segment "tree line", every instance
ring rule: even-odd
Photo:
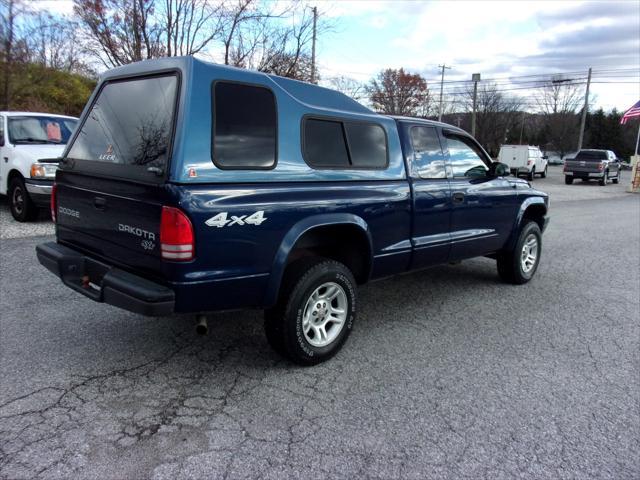
[[[219,54],[225,64],[312,82],[311,49],[314,22],[313,11],[300,0],[284,2],[268,2],[254,0],[73,0],[73,16],[67,17],[35,9],[33,4],[25,0],[0,0],[2,8],[0,19],[1,63],[0,88],[0,109],[36,108],[43,103],[40,99],[56,94],[48,76],[55,72],[65,72],[73,82],[65,88],[78,100],[77,104],[69,100],[51,103],[65,113],[78,113],[95,83],[97,71],[147,59],[176,56]],[[316,31],[328,31],[328,23],[321,19],[316,24]]]

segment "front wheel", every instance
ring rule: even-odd
[[[346,340],[352,328],[355,316],[356,296],[356,282],[350,270],[344,265],[336,261],[317,257],[301,259],[287,267],[282,283],[279,301],[275,306],[265,312],[265,331],[268,342],[280,354],[301,365],[314,365],[329,359],[338,352]]]
[[[29,196],[22,178],[15,178],[11,180],[8,193],[10,210],[14,219],[20,222],[24,222],[35,219],[38,213],[38,209]]]
[[[512,250],[501,252],[497,257],[497,266],[499,275],[505,282],[515,284],[524,284],[532,279],[538,267],[541,255],[542,247],[542,236],[540,228],[536,222],[530,221],[524,225],[520,232],[518,239],[515,246]]]
[[[540,176],[542,177],[540,178],[546,178],[547,176],[548,170],[548,166],[545,166],[544,170],[543,171]]]

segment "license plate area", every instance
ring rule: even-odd
[[[60,273],[63,283],[73,289],[97,301],[102,301],[102,282],[105,275],[107,274],[111,267],[103,264],[87,257],[78,255],[71,257],[63,257],[60,262]]]

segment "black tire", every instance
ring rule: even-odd
[[[333,260],[318,257],[302,258],[287,267],[282,283],[278,302],[274,307],[265,311],[265,331],[268,342],[276,352],[301,365],[314,365],[329,359],[338,352],[350,334],[356,313],[356,282],[350,270],[343,264]],[[315,291],[327,282],[338,284],[344,293],[347,306],[345,310],[346,316],[335,338],[326,346],[315,346],[310,343],[303,331],[303,318],[308,300]]]
[[[20,222],[24,222],[35,219],[38,213],[38,209],[29,196],[25,186],[24,180],[20,177],[14,177],[10,183],[8,193],[9,204],[11,213],[14,219]]]
[[[535,167],[533,167],[531,171],[527,175],[527,180],[529,181],[533,181],[535,173]]]
[[[617,174],[616,178],[612,179],[612,183],[614,184],[618,184],[620,181],[620,177],[621,171],[619,170]]]
[[[573,176],[565,176],[565,184],[570,185],[572,184],[574,179]]]
[[[542,250],[542,236],[540,228],[536,222],[528,221],[521,229],[515,247],[511,250],[500,252],[497,257],[497,266],[499,275],[504,282],[519,285],[526,283],[532,279],[538,267],[540,261]],[[536,237],[537,243],[537,253],[534,265],[529,271],[525,271],[523,267],[521,257],[525,243],[532,235]]]
[[[608,171],[605,171],[603,176],[599,181],[599,185],[602,186],[606,186],[608,182]]]
[[[548,164],[540,175],[542,179],[547,177],[548,169]]]

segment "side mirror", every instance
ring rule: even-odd
[[[547,155],[543,155],[542,158],[542,159],[547,160],[548,160],[548,156]]]
[[[510,173],[510,168],[507,164],[499,162],[492,162],[489,168],[488,175],[493,178],[497,177],[508,176]]]

